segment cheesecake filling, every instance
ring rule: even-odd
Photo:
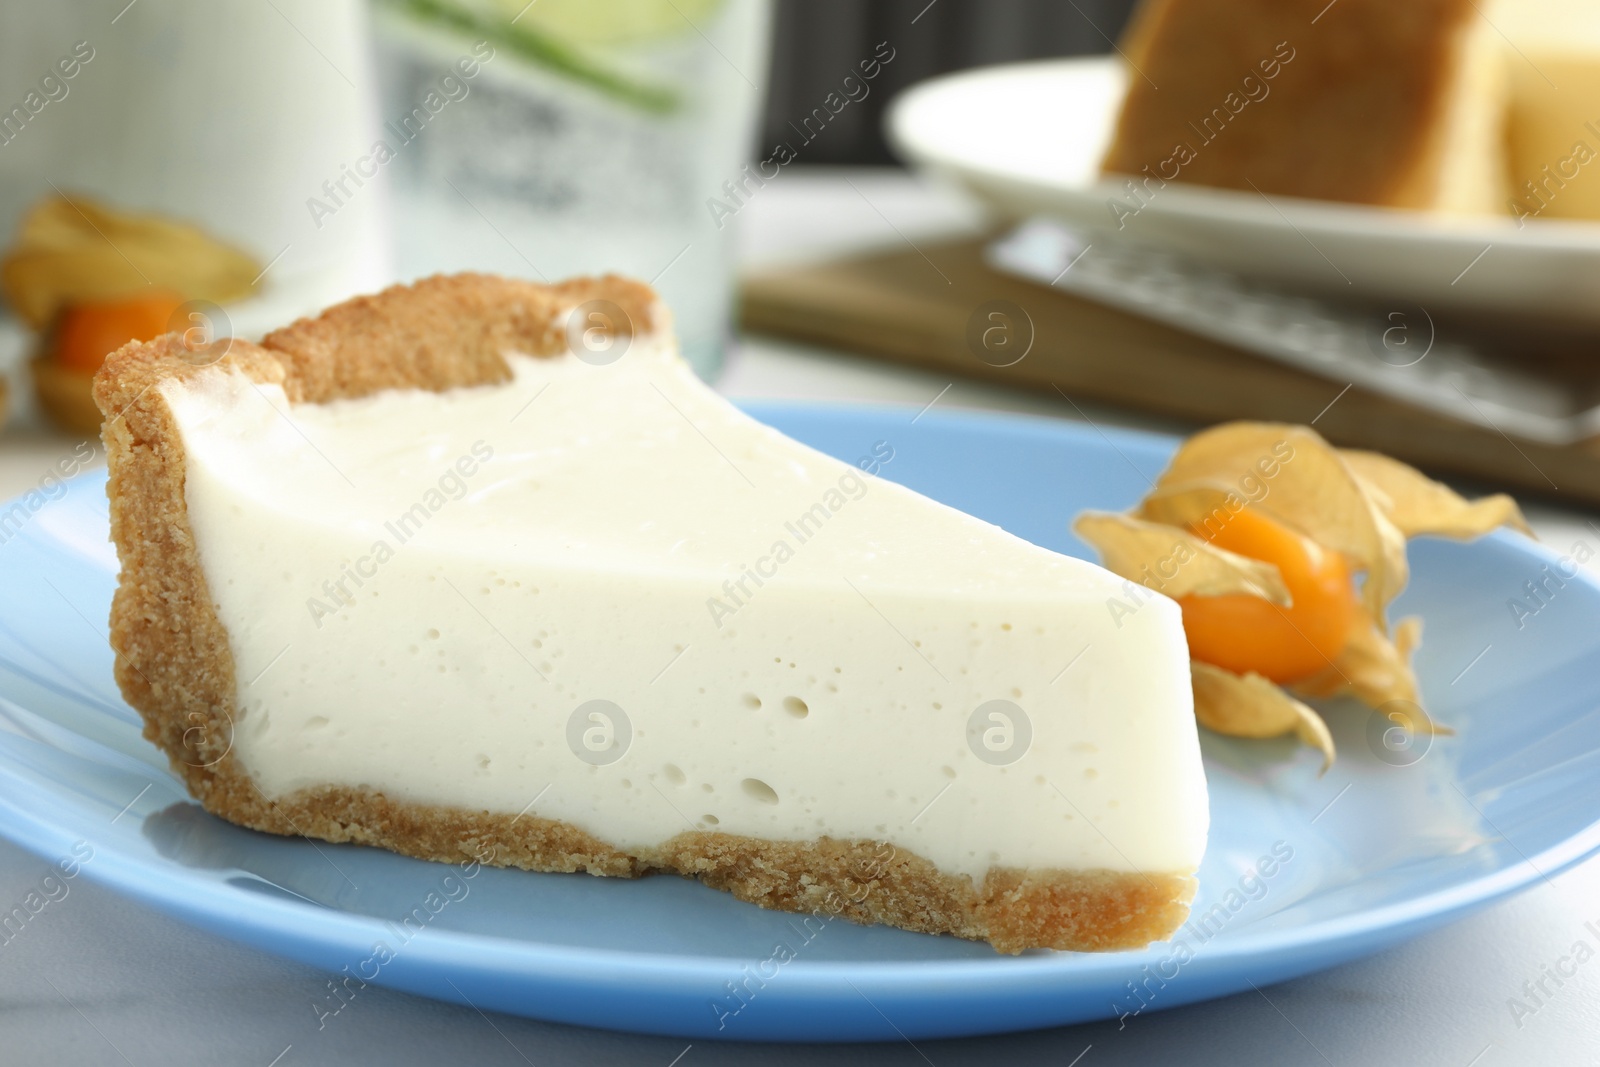
[[[750,419],[698,381],[668,341],[641,336],[612,364],[507,353],[511,382],[442,392],[403,389],[323,404],[290,404],[281,389],[219,367],[159,386],[184,440],[188,516],[215,609],[229,636],[238,683],[232,754],[268,798],[328,784],[379,791],[395,801],[559,819],[636,855],[691,830],[800,842],[821,837],[880,840],[978,880],[992,867],[1190,874],[1202,859],[1209,815],[1177,605],[1152,593],[1129,598],[1122,580],[1090,563],[1058,555],[894,484],[895,429],[858,443],[855,463],[832,459]]]

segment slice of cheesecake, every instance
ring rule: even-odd
[[[375,845],[422,858],[607,875],[677,871],[761,905],[988,940],[1001,951],[1135,947],[1171,934],[1185,918],[1209,820],[1179,611],[1163,597],[1142,593],[1129,611],[1121,580],[1094,565],[1047,551],[888,481],[898,441],[862,439],[857,464],[826,457],[753,420],[703,386],[675,353],[667,314],[647,287],[610,277],[551,286],[458,275],[359,299],[251,343],[191,353],[175,335],[113,353],[96,381],[109,453],[112,529],[123,567],[111,617],[119,684],[199,801],[216,815],[259,830]]]
[[[1134,179],[1141,203],[1172,181],[1307,198],[1459,213],[1500,213],[1506,202],[1507,51],[1500,35],[1471,0],[1142,0],[1121,45],[1128,64],[1128,91],[1103,165],[1104,171]]]

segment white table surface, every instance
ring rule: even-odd
[[[1483,913],[1368,959],[1261,991],[1131,1019],[1006,1037],[893,1045],[813,1046],[730,1045],[608,1033],[472,1011],[371,986],[340,1025],[318,1032],[312,1004],[323,995],[326,975],[196,930],[83,879],[72,882],[70,894],[0,949],[0,1064],[233,1064],[286,1067],[317,1063],[678,1065],[684,1067],[743,1064],[1045,1064],[1087,1067],[1138,1063],[1404,1065],[1455,1067],[1600,1063],[1600,968],[1583,968],[1519,1026],[1507,1002],[1585,935],[1584,922],[1600,920],[1600,860],[1594,860]],[[974,228],[978,216],[957,197],[890,171],[850,171],[854,189],[836,172],[796,170],[764,189],[739,216],[747,263],[764,264]],[[1084,404],[1083,416],[1051,397],[970,383],[766,339],[745,338],[717,384],[729,395],[896,403],[1020,411],[1113,425],[1182,430],[1181,426]],[[78,441],[41,426],[23,407],[0,437],[0,500],[26,490]],[[0,903],[20,900],[44,873],[48,862],[0,840]],[[1570,545],[1594,515],[1542,505],[1528,508],[1543,540]],[[16,361],[19,338],[0,324],[0,370]]]

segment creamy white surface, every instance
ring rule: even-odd
[[[239,688],[233,751],[269,796],[326,783],[374,787],[397,799],[562,819],[623,848],[647,848],[692,828],[791,840],[825,835],[882,840],[976,877],[992,866],[1191,872],[1199,864],[1208,817],[1178,609],[1161,597],[1117,623],[1105,604],[1123,582],[1096,566],[1052,553],[799,444],[745,416],[701,384],[668,347],[640,341],[614,365],[511,356],[513,383],[441,394],[398,390],[355,401],[290,406],[280,390],[218,370],[164,389],[187,448],[187,503],[200,557],[235,655]],[[1017,763],[992,767],[968,749],[967,720],[980,703],[1011,699],[1030,717],[1033,743]],[[632,724],[632,744],[617,762],[592,767],[568,748],[567,722],[578,705],[600,698],[621,706]],[[772,575],[733,593],[724,586],[756,566]],[[866,459],[897,443],[860,441]],[[712,597],[734,610],[714,619]],[[778,541],[793,555],[775,564]]]

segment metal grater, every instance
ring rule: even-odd
[[[1133,244],[1113,236],[1077,231],[1052,220],[1032,219],[988,246],[987,260],[994,268],[1321,376],[1509,435],[1552,445],[1568,445],[1600,434],[1600,407],[1590,406],[1562,380],[1499,363],[1470,345],[1438,338],[1432,318],[1424,307],[1357,308],[1275,291],[1155,247]]]

